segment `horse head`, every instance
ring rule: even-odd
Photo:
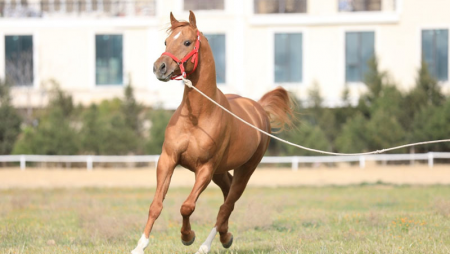
[[[166,82],[185,73],[190,73],[194,71],[198,62],[198,55],[200,35],[196,25],[196,19],[194,13],[190,10],[189,22],[183,21],[178,21],[170,12],[170,17],[171,25],[168,30],[169,34],[164,43],[166,47],[165,52],[155,61],[153,68],[153,72],[160,81]]]

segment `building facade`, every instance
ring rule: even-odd
[[[345,85],[349,87],[351,100],[356,101],[365,88],[362,82],[368,61],[374,54],[378,57],[381,69],[389,72],[393,81],[405,92],[414,85],[417,71],[422,60],[426,61],[444,91],[450,93],[449,70],[449,56],[450,2],[441,0],[418,1],[414,0],[165,0],[82,0],[78,1],[60,0],[8,0],[0,2],[0,77],[7,77],[16,83],[12,92],[14,105],[18,107],[40,107],[45,106],[52,79],[60,84],[61,88],[71,93],[76,103],[87,104],[123,95],[123,86],[131,83],[135,89],[137,99],[145,105],[175,108],[182,101],[183,85],[176,81],[165,83],[158,81],[152,73],[153,63],[164,50],[164,42],[171,12],[180,20],[187,20],[190,8],[195,12],[199,29],[206,35],[212,47],[215,58],[219,88],[226,93],[237,93],[257,100],[266,92],[280,85],[291,91],[301,99],[307,99],[307,92],[314,83],[318,84],[328,106],[339,106]]]

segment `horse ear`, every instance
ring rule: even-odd
[[[189,20],[190,24],[193,28],[197,28],[196,23],[196,19],[194,13],[190,10]]]
[[[175,22],[179,22],[178,21],[174,16],[172,12],[170,12],[170,18],[171,24]]]

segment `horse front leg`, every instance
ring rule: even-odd
[[[181,230],[181,239],[183,244],[187,246],[192,244],[195,240],[195,232],[191,228],[190,221],[190,217],[194,211],[196,202],[199,196],[206,188],[211,181],[213,174],[213,168],[209,166],[204,166],[196,171],[196,178],[194,186],[190,194],[186,200],[181,207],[180,212],[183,218],[183,222]]]
[[[177,163],[177,160],[172,157],[170,157],[164,150],[159,159],[157,166],[157,185],[155,194],[152,202],[149,209],[148,218],[143,234],[138,242],[137,247],[130,253],[135,254],[143,254],[145,249],[149,243],[149,236],[154,224],[154,223],[159,216],[163,208],[163,201],[167,193],[174,170]]]

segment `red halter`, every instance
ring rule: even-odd
[[[182,74],[173,77],[170,79],[175,80],[173,79],[182,80],[180,79],[176,79],[182,75],[185,79],[187,75],[191,74],[196,70],[198,63],[198,53],[200,45],[200,33],[197,29],[197,39],[195,43],[194,49],[187,54],[184,58],[180,60],[175,56],[171,53],[167,52],[162,53],[162,55],[166,55],[172,58],[179,66],[180,70]],[[194,63],[194,67],[192,71],[187,74],[186,74],[184,66],[184,63],[188,61],[189,57],[190,59],[192,56],[191,62]]]

